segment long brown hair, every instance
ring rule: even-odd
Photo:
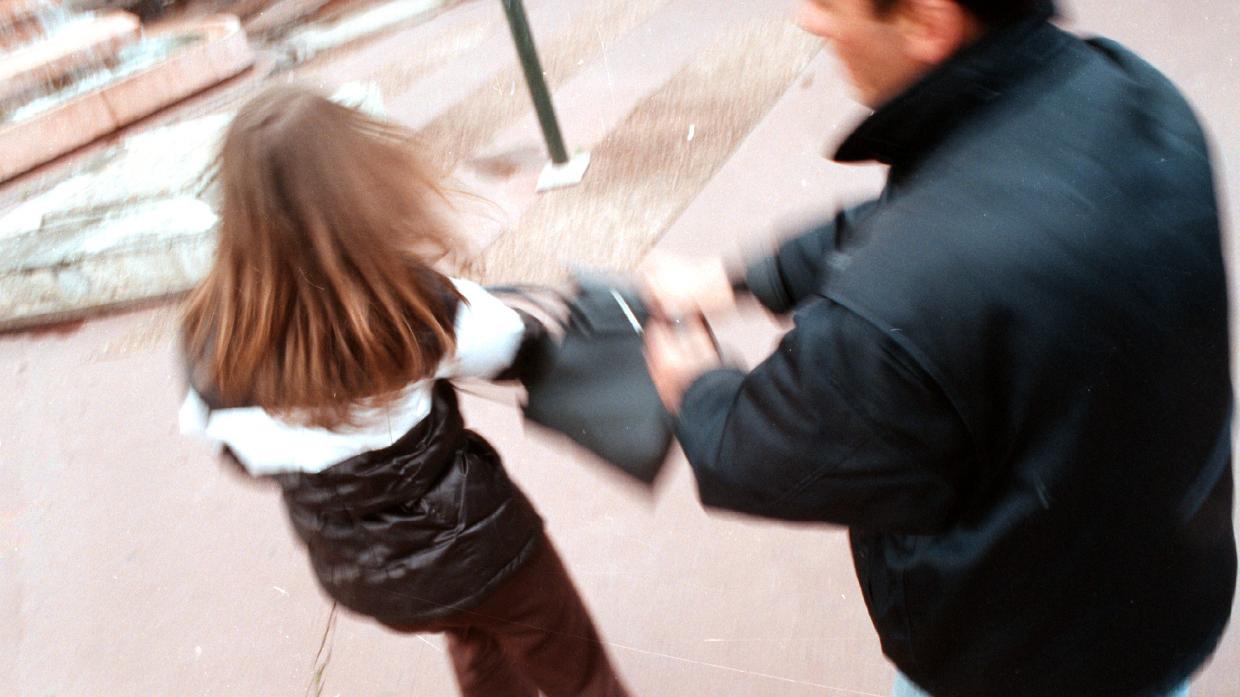
[[[440,359],[454,348],[452,320],[459,296],[450,282],[429,265],[452,250],[454,239],[444,217],[444,191],[419,160],[411,134],[397,126],[335,103],[309,89],[286,85],[268,89],[242,108],[226,133],[219,161],[222,198],[218,248],[212,269],[189,297],[183,318],[183,336],[194,383],[207,386],[224,405],[253,405],[305,424],[330,428],[352,425],[358,407],[379,407],[395,398],[410,383],[433,373]]]

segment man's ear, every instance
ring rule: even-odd
[[[927,65],[938,65],[978,38],[984,32],[981,23],[961,5],[954,0],[900,0],[893,9],[897,28],[904,40],[905,51],[909,58]]]

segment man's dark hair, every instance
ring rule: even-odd
[[[1055,9],[1053,0],[954,0],[985,25],[992,27],[1000,26],[1035,15],[1048,16],[1054,14]],[[878,13],[887,12],[902,0],[873,0]]]

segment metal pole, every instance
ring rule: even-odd
[[[503,4],[531,96],[552,162],[558,165],[566,164],[569,159],[562,137],[534,43],[524,8],[521,0],[503,0]]]

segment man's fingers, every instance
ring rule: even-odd
[[[684,392],[693,381],[703,373],[719,365],[720,360],[712,338],[703,321],[697,317],[690,317],[673,324],[668,322],[650,322],[646,330],[646,341],[647,361],[651,377],[665,405],[673,413],[677,412]]]
[[[714,341],[702,318],[698,315],[694,314],[671,323],[670,328],[673,335],[680,341],[681,349],[692,356],[707,356],[714,357],[717,353]]]

